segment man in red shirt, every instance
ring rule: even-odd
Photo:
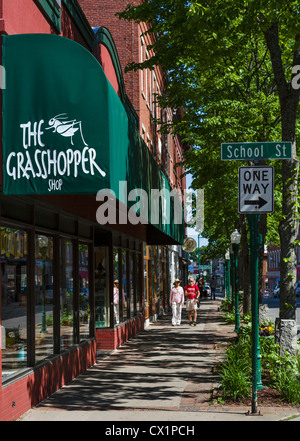
[[[186,297],[187,295],[186,307],[186,311],[187,309],[190,325],[191,326],[196,326],[197,314],[197,301],[200,294],[198,286],[194,283],[194,279],[193,278],[189,278],[189,284],[185,287],[185,291],[184,293]],[[192,321],[192,313],[193,311],[194,321]]]

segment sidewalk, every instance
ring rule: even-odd
[[[300,414],[300,408],[283,406],[277,407],[264,407],[262,402],[257,404],[262,415],[245,415],[252,408],[238,405],[230,406],[215,404],[211,405],[211,394],[218,381],[218,377],[214,372],[214,367],[222,358],[222,353],[227,342],[235,336],[232,326],[225,324],[221,317],[223,313],[219,311],[220,299],[214,300],[203,300],[198,313],[198,324],[195,328],[189,326],[185,309],[182,314],[183,318],[181,326],[171,327],[171,315],[166,316],[159,320],[137,336],[112,353],[102,355],[94,366],[21,417],[21,421],[154,421],[262,421],[279,421]]]

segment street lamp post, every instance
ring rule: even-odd
[[[45,260],[48,247],[48,238],[45,236],[39,235],[38,239],[39,247],[42,257],[42,322],[41,333],[47,333],[46,326],[46,321],[45,300]]]
[[[234,259],[233,248],[232,243],[229,248],[230,258],[230,275],[229,273],[230,279],[230,290],[231,294],[232,306],[234,306],[235,299],[234,296],[235,289],[234,289],[235,271]]]
[[[200,242],[201,236],[202,235],[198,234],[198,275],[200,279]]]
[[[225,278],[226,282],[225,283],[226,295],[227,299],[229,299],[231,298],[230,291],[230,257],[229,248],[226,252],[225,257]]]
[[[250,229],[250,244],[251,266],[251,292],[252,314],[252,414],[257,414],[257,390],[263,388],[261,377],[261,360],[259,336],[259,321],[258,298],[258,252],[260,244],[259,242],[258,223],[260,214],[248,214],[247,216]]]
[[[206,281],[207,272],[205,269],[203,272],[204,284],[205,287]]]
[[[231,236],[231,242],[233,250],[234,256],[234,262],[235,274],[234,281],[235,303],[235,332],[239,331],[240,324],[239,307],[239,299],[238,278],[238,252],[241,236],[239,232],[235,229]]]

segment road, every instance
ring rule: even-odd
[[[270,317],[276,319],[274,318],[279,317],[279,298],[271,298],[267,299],[263,299],[261,303],[266,304],[269,306],[269,311]],[[296,316],[298,331],[298,339],[300,339],[300,297],[298,297],[297,300],[297,312]]]

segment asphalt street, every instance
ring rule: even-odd
[[[269,309],[269,314],[272,319],[279,317],[279,298],[269,298],[267,299],[263,299],[262,303],[268,305]],[[297,300],[297,311],[296,316],[298,331],[298,338],[300,341],[300,297],[298,297]]]

